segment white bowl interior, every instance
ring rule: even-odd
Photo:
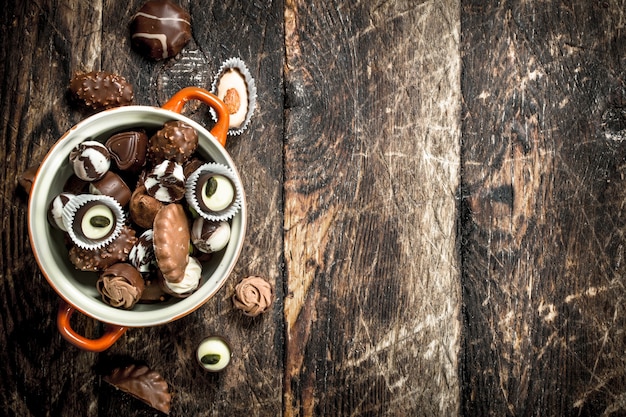
[[[241,209],[231,221],[231,238],[226,248],[214,255],[210,261],[203,264],[202,281],[199,289],[190,296],[183,299],[173,298],[166,302],[151,304],[138,304],[131,310],[123,310],[112,307],[103,302],[95,287],[98,273],[78,271],[69,260],[63,232],[52,227],[47,220],[47,211],[51,200],[61,192],[66,181],[73,172],[68,160],[70,151],[81,142],[88,139],[104,142],[112,135],[121,131],[143,128],[150,130],[156,130],[169,120],[183,120],[198,130],[199,140],[198,154],[206,160],[224,164],[232,168],[239,179],[239,174],[231,158],[222,146],[205,128],[189,118],[168,110],[145,106],[127,106],[101,112],[86,119],[69,130],[50,150],[41,165],[32,186],[29,202],[29,233],[32,249],[42,272],[50,284],[63,299],[80,311],[102,322],[131,327],[145,327],[166,323],[190,313],[210,299],[222,286],[232,271],[243,246],[246,226],[246,205],[244,196]]]

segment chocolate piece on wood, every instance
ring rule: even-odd
[[[131,37],[132,45],[141,53],[155,60],[167,59],[178,54],[191,38],[191,19],[189,13],[177,5],[168,0],[150,0],[144,4],[134,16],[131,25]]]

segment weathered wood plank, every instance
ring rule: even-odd
[[[463,0],[462,7],[463,104],[462,193],[464,198],[462,224],[463,311],[462,410],[464,415],[525,416],[624,415],[624,368],[624,264],[623,171],[625,120],[625,5],[623,1],[591,2],[484,2]]]
[[[256,4],[181,2],[192,14],[194,38],[178,58],[159,63],[148,61],[131,50],[127,23],[143,1],[115,2],[48,1],[11,3],[2,9],[1,69],[2,73],[2,147],[3,226],[1,247],[0,342],[1,373],[0,400],[10,415],[154,415],[154,410],[105,385],[100,376],[128,360],[143,361],[164,375],[174,393],[172,415],[280,415],[282,407],[283,348],[282,303],[282,75],[284,54],[282,3]],[[42,158],[55,140],[86,115],[65,101],[68,81],[75,71],[102,69],[122,74],[134,85],[136,104],[161,105],[179,88],[192,84],[208,88],[222,60],[237,55],[247,63],[257,83],[259,106],[247,133],[229,140],[227,147],[240,170],[248,198],[249,210],[247,244],[235,272],[216,298],[196,312],[171,324],[149,329],[132,329],[105,354],[82,353],[59,338],[54,317],[59,299],[39,273],[28,244],[26,228],[26,197],[16,190],[16,176]],[[260,317],[248,319],[233,308],[231,298],[235,284],[244,276],[263,275],[275,285],[277,297],[273,310]],[[229,339],[234,349],[233,363],[220,375],[205,374],[195,362],[195,350],[202,337],[217,333]],[[88,336],[98,336],[103,326],[77,314],[74,327]],[[210,128],[207,108],[190,102],[183,112]]]
[[[393,2],[385,4],[288,1],[286,5],[286,49],[285,253],[287,276],[285,311],[287,338],[285,389],[285,415],[454,415],[458,409],[457,356],[459,336],[459,272],[455,247],[456,195],[459,175],[459,19],[457,2]]]

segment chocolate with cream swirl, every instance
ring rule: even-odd
[[[124,309],[131,309],[137,302],[140,299],[145,286],[143,278],[140,272],[134,267],[127,263],[117,263],[104,270],[97,281],[96,286],[98,291],[101,295],[104,302],[114,307]]]

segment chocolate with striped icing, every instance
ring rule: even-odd
[[[175,162],[166,160],[153,168],[146,177],[144,184],[147,194],[164,203],[170,203],[181,200],[185,194],[185,178],[182,166]]]
[[[191,38],[191,19],[189,13],[169,0],[148,0],[133,17],[131,25],[131,38],[132,44],[139,52],[156,60],[166,59],[178,54]]]

